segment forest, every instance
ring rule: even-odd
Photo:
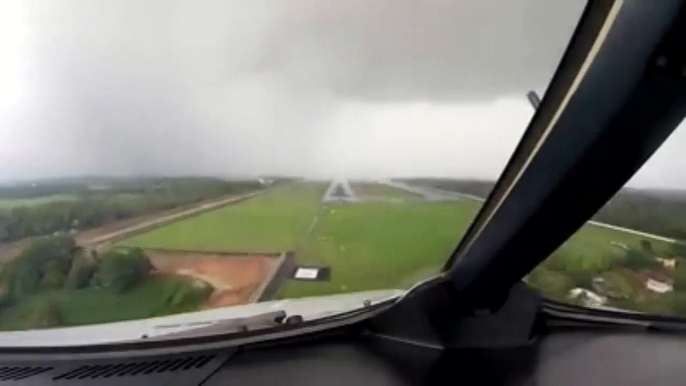
[[[109,178],[47,181],[0,186],[0,242],[16,241],[27,237],[66,233],[96,227],[114,221],[155,212],[221,196],[246,193],[262,187],[257,181],[227,181],[215,178]]]
[[[139,248],[115,248],[100,254],[82,249],[71,236],[48,236],[34,239],[31,243],[17,258],[3,265],[0,271],[1,290],[0,295],[0,330],[17,330],[71,326],[159,316],[195,310],[214,290],[211,285],[178,277],[155,274],[155,269],[147,255]]]

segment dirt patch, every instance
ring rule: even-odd
[[[31,238],[28,238],[17,241],[8,243],[0,243],[0,262],[7,262],[12,260],[22,252],[25,248],[31,244]]]
[[[159,272],[191,277],[211,284],[215,289],[201,309],[207,309],[237,305],[249,303],[264,281],[268,279],[278,267],[279,263],[278,257],[273,255],[246,255],[193,252],[179,252],[152,250],[145,250],[152,263]]]

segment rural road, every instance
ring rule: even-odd
[[[169,223],[216,209],[229,204],[249,198],[262,193],[264,191],[259,191],[239,196],[235,196],[208,203],[166,216],[159,217],[149,220],[121,229],[90,239],[84,242],[84,246],[92,248],[96,248],[101,246],[101,244],[117,241],[143,231],[151,230],[157,227],[165,225]]]

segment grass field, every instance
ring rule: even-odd
[[[413,194],[404,190],[385,185],[374,183],[352,183],[351,187],[356,196],[360,197],[398,199],[422,199],[417,195]]]
[[[110,291],[91,288],[75,290],[60,290],[29,295],[0,313],[0,330],[21,330],[27,328],[27,320],[31,318],[31,313],[47,303],[55,304],[59,309],[64,326],[72,326],[129,320],[160,316],[181,312],[194,311],[199,304],[187,304],[175,307],[172,303],[173,296],[185,286],[191,285],[185,280],[180,278],[158,276],[150,278],[132,289],[121,294]]]
[[[32,206],[50,203],[53,202],[70,201],[74,201],[79,199],[76,195],[66,194],[58,194],[54,195],[26,198],[0,198],[0,210],[23,206]]]
[[[469,201],[453,202],[413,202],[400,205],[389,203],[365,203],[336,205],[324,208],[320,214],[318,223],[298,256],[299,264],[331,265],[331,282],[320,282],[289,281],[281,290],[280,297],[287,298],[386,288],[408,288],[417,282],[438,272],[456,246],[481,204]]]
[[[555,253],[567,255],[570,262],[574,262],[578,265],[569,268],[588,270],[600,270],[605,269],[613,262],[623,256],[625,251],[612,243],[620,243],[625,245],[631,249],[640,249],[640,242],[646,238],[628,233],[596,226],[588,224],[583,227],[558,249]],[[666,254],[669,250],[669,244],[659,241],[650,240],[655,252],[658,256]]]
[[[352,187],[357,196],[377,199],[357,202],[321,202],[328,185],[324,182],[300,182],[275,187],[255,197],[156,229],[120,242],[121,246],[207,251],[267,253],[296,251],[296,264],[331,267],[329,281],[284,280],[275,296],[282,299],[381,289],[405,289],[439,272],[478,212],[483,203],[466,199],[453,201],[425,201],[420,197],[396,188],[372,183],[353,183]],[[156,274],[123,294],[93,288],[45,291],[24,297],[0,311],[0,330],[26,329],[43,320],[55,320],[51,313],[58,312],[60,325],[71,326],[146,318],[196,310],[203,299],[193,298],[181,304],[179,299],[189,291],[190,282],[183,278]],[[631,271],[624,265],[626,252],[621,245],[637,251],[645,237],[587,224],[558,249],[547,262],[538,267],[527,279],[550,297],[565,301],[571,288],[582,286],[592,278],[602,277],[612,291],[636,298],[648,298],[640,272]],[[669,256],[670,244],[651,240],[653,256]],[[51,200],[72,199],[72,196],[51,196]],[[14,200],[14,205],[27,200]],[[632,308],[626,304],[619,307]]]
[[[214,251],[249,252],[279,252],[296,249],[316,215],[320,201],[327,187],[325,183],[299,183],[278,187],[254,198],[191,218],[123,241],[120,245],[147,248],[161,248]]]
[[[260,196],[123,241],[121,245],[172,249],[261,252],[297,251],[297,263],[331,266],[331,279],[327,282],[286,281],[282,286],[277,297],[288,298],[387,288],[406,288],[425,278],[437,273],[456,246],[481,206],[480,202],[469,200],[438,202],[425,202],[418,197],[395,188],[372,183],[351,185],[357,195],[380,198],[403,199],[395,202],[320,203],[327,185],[317,183],[299,183],[275,188]],[[638,248],[642,237],[618,231],[587,225],[555,252],[557,256],[564,255],[565,263],[573,269],[603,271],[624,254],[623,250],[611,243],[620,243],[632,248]],[[666,243],[653,242],[654,249],[658,255],[669,248]]]
[[[422,279],[438,272],[477,212],[481,204],[473,201],[437,202],[423,202],[416,196],[398,189],[381,185],[364,184],[363,193],[379,198],[412,198],[398,202],[376,202],[321,205],[321,199],[326,189],[326,184],[301,183],[277,188],[255,198],[161,228],[123,241],[120,245],[154,248],[225,251],[270,252],[297,250],[297,263],[328,265],[332,267],[331,282],[310,282],[288,281],[280,291],[279,297],[296,297],[385,288],[407,288]]]

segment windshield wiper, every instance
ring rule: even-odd
[[[279,310],[242,317],[222,319],[211,321],[194,322],[169,324],[162,324],[154,326],[154,336],[150,337],[144,335],[140,338],[150,341],[203,336],[232,333],[236,333],[273,328],[282,325],[294,325],[302,322],[303,318],[299,315],[292,315],[288,316],[284,310]]]
[[[548,317],[547,324],[557,326],[577,326],[581,324],[591,327],[619,327],[636,328],[666,332],[686,332],[686,323],[683,319],[665,316],[659,316],[617,309],[600,309],[580,307],[576,307],[555,302],[544,301],[542,310]]]

